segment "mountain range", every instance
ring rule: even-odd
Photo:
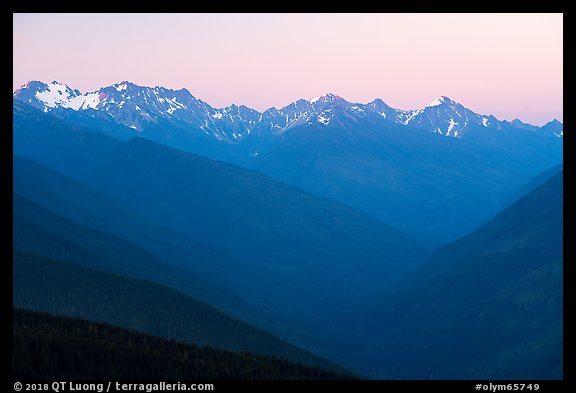
[[[555,120],[542,127],[480,115],[443,96],[417,111],[396,110],[379,101],[355,105],[332,93],[261,113],[243,106],[215,109],[184,90],[140,87],[126,81],[86,95],[58,83],[30,82],[13,94],[13,254],[15,307],[93,321],[84,328],[102,322],[192,344],[253,353],[243,366],[251,368],[253,356],[276,356],[306,365],[344,372],[339,364],[363,376],[390,379],[562,379],[563,125]],[[77,322],[33,314],[25,321],[39,338],[60,337],[75,343],[78,336],[66,329]],[[111,357],[99,335],[86,347]],[[110,339],[122,354],[126,349],[117,330]],[[54,347],[51,340],[38,343]],[[24,355],[19,364],[30,364]]]
[[[56,119],[46,124],[42,114],[36,123],[32,114],[25,117],[30,124],[17,128],[14,138],[14,153],[35,160],[51,169],[14,157],[15,191],[43,207],[79,224],[120,236],[156,255],[160,260],[198,275],[207,283],[214,281],[237,293],[268,314],[284,315],[284,327],[288,316],[293,316],[291,323],[294,329],[308,328],[321,329],[326,318],[336,318],[358,298],[391,285],[415,266],[425,253],[414,241],[399,231],[345,205],[309,194],[266,177],[258,173],[179,151],[139,138],[123,142],[113,138],[68,126]],[[233,302],[215,300],[213,295],[217,290],[190,292],[234,314],[239,309]],[[143,269],[125,265],[135,258],[125,258],[123,274],[150,279],[151,275],[142,276]],[[165,270],[155,278],[180,290],[185,289]],[[69,259],[60,254],[49,254],[51,258]],[[258,322],[245,314],[235,315]],[[76,236],[79,230],[65,230]],[[140,255],[138,264],[145,262]],[[329,291],[338,286],[339,292]],[[119,272],[117,264],[112,272]]]
[[[241,105],[217,109],[191,95],[186,89],[176,90],[138,86],[129,82],[123,82],[84,94],[56,82],[47,83],[31,81],[14,92],[15,105],[22,103],[58,118],[70,125],[83,127],[124,140],[137,136],[181,150],[255,170],[316,195],[329,198],[354,207],[409,234],[430,250],[470,231],[498,212],[504,202],[534,175],[562,162],[563,125],[555,120],[542,127],[531,126],[520,121],[499,121],[494,116],[477,114],[446,97],[440,97],[422,109],[408,111],[393,109],[380,100],[365,104],[351,103],[332,93],[309,100],[301,99],[281,109],[271,108],[262,113]]]
[[[425,130],[445,136],[457,138],[473,138],[479,134],[495,130],[502,131],[523,130],[563,138],[563,125],[555,119],[541,128],[517,120],[511,122],[500,121],[491,115],[480,115],[445,96],[439,97],[423,108],[415,110],[402,110],[392,108],[379,99],[366,104],[352,103],[335,94],[329,93],[307,100],[301,99],[280,109],[271,108],[261,113],[244,105],[214,108],[207,103],[194,97],[187,89],[174,90],[161,87],[145,87],[126,81],[83,94],[78,91],[56,81],[47,84],[39,81],[30,81],[14,92],[13,97],[45,112],[53,112],[57,116],[69,109],[96,118],[95,112],[106,114],[115,122],[132,129],[137,133],[151,129],[164,121],[176,127],[206,134],[226,143],[239,144],[255,130],[273,135],[278,135],[298,126],[315,123],[325,125],[348,121],[356,122],[369,120],[377,122],[390,122]]]

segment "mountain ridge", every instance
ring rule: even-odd
[[[322,365],[326,367],[341,368],[335,364],[276,336],[271,333],[228,315],[211,305],[178,291],[150,281],[129,277],[79,265],[76,261],[68,262],[24,251],[15,251],[13,255],[14,277],[14,306],[27,309],[110,324],[119,327],[133,329],[157,336],[198,345],[207,345],[218,348],[264,355],[273,355],[311,365]]]
[[[396,292],[370,308],[360,326],[371,326],[379,337],[379,342],[373,342],[358,353],[364,362],[378,364],[386,377],[405,379],[452,379],[456,374],[461,378],[520,379],[562,379],[562,334],[563,312],[562,306],[563,264],[563,171],[560,171],[495,216],[479,228],[465,236],[440,248],[413,271]],[[506,373],[499,368],[506,364]]]
[[[47,313],[14,308],[13,340],[15,351],[13,366],[15,378],[22,379],[94,379],[220,380],[307,379],[356,379],[347,372],[290,362],[279,357],[256,355],[245,352],[236,352],[214,348],[209,346],[202,347],[151,335],[132,329],[119,328],[105,323],[97,323],[82,319],[72,318]],[[66,358],[69,362],[62,362],[61,358]]]
[[[517,119],[511,122],[498,120],[495,116],[478,114],[446,96],[440,96],[421,109],[405,110],[392,108],[378,98],[366,104],[350,102],[334,93],[326,93],[308,100],[300,99],[279,109],[272,107],[260,112],[244,105],[216,108],[195,97],[185,88],[174,90],[159,86],[152,87],[142,86],[126,81],[103,87],[96,91],[84,93],[56,81],[47,84],[39,81],[31,81],[13,92],[13,98],[47,112],[62,109],[68,109],[76,112],[95,111],[107,113],[118,123],[132,129],[135,133],[139,133],[165,120],[177,127],[199,131],[220,141],[231,144],[239,144],[258,127],[264,125],[273,134],[279,134],[299,125],[314,124],[329,125],[337,112],[351,119],[360,120],[368,117],[375,121],[390,121],[396,124],[422,129],[444,136],[459,138],[466,137],[466,133],[477,133],[480,128],[529,132],[537,131],[561,138],[563,125],[555,119],[540,128]]]

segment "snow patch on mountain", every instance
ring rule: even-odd
[[[78,95],[67,86],[60,84],[54,80],[52,83],[47,84],[45,90],[36,92],[35,97],[40,101],[44,103],[44,105],[50,108],[55,108],[69,102],[71,98],[74,98]]]
[[[107,97],[106,95],[101,93],[95,92],[91,93],[89,93],[84,96],[84,102],[81,104],[80,109],[86,110],[87,109],[97,109],[101,101],[106,99]]]
[[[444,102],[444,98],[442,97],[440,97],[435,99],[427,105],[425,106],[428,107],[432,107],[442,105]]]
[[[409,122],[420,113],[421,113],[421,110],[416,110],[411,112],[403,123],[404,125],[408,125]]]
[[[447,131],[445,135],[448,136],[450,135],[450,133],[454,127],[456,125],[460,123],[455,122],[453,118],[451,116],[450,121],[450,123],[448,127]]]
[[[330,124],[331,117],[327,117],[325,112],[321,112],[317,117],[319,123],[326,125]]]

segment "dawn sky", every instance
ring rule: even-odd
[[[511,120],[516,118],[539,126],[555,118],[563,121],[563,14],[13,14],[13,89],[31,80],[58,81],[85,92],[125,80],[141,85],[186,88],[195,96],[216,107],[243,104],[261,111],[273,106],[280,108],[300,98],[308,99],[330,91],[350,101],[364,103],[380,98],[390,106],[402,109],[418,109],[443,94],[479,113],[495,115],[499,119]]]

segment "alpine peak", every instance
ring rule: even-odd
[[[338,100],[343,100],[341,97],[335,94],[331,93],[327,93],[320,96],[312,98],[312,99],[308,101],[311,103],[321,102],[321,103],[337,101]]]
[[[136,87],[136,85],[131,82],[127,81],[122,81],[111,86],[117,89],[116,90],[120,91],[125,90],[129,87]]]
[[[431,107],[438,106],[444,104],[455,104],[456,102],[452,100],[448,97],[444,96],[441,96],[435,99],[427,105],[425,106],[427,107]]]

